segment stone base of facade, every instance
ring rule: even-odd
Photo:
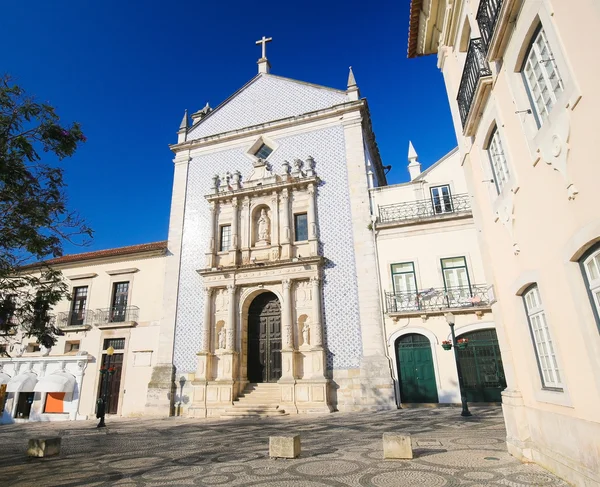
[[[148,387],[144,415],[151,417],[167,417],[174,414],[173,407],[176,391],[176,386],[174,381],[175,377],[175,366],[168,364],[162,364],[154,367],[152,371],[152,375]]]
[[[503,409],[507,433],[507,448],[510,454],[523,461],[535,462],[574,485],[589,487],[600,485],[600,424],[583,420],[554,412],[537,409],[525,405],[520,392],[515,390],[505,390],[503,394]]]
[[[393,382],[391,378],[389,361],[384,357],[363,357],[360,369],[337,370],[331,371],[333,382],[331,390],[330,402],[336,410],[344,412],[363,411],[371,411],[397,409]]]

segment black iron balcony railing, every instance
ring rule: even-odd
[[[502,5],[503,0],[481,0],[479,6],[476,16],[476,18],[480,31],[481,37],[485,51],[486,53],[490,44]]]
[[[96,310],[96,316],[95,323],[100,325],[104,324],[124,322],[135,322],[138,320],[139,312],[139,308],[136,306],[116,306],[109,308]]]
[[[481,38],[470,39],[470,41],[463,72],[458,92],[457,100],[462,124],[464,128],[468,116],[476,93],[479,81],[482,77],[491,76],[491,71],[485,57],[485,50]]]
[[[445,288],[431,288],[416,292],[385,292],[387,313],[393,313],[427,311],[441,311],[447,309],[467,308],[490,307],[490,301],[487,285],[473,285],[468,286]]]
[[[471,212],[471,202],[468,194],[460,194],[439,198],[434,198],[387,205],[383,205],[379,207],[379,223],[388,223],[415,220],[424,220],[451,214],[466,213]]]
[[[78,311],[61,312],[57,314],[56,319],[56,325],[60,328],[65,328],[77,326],[91,326],[92,322],[94,318],[94,312],[91,310],[84,310]]]

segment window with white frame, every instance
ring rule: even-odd
[[[564,89],[563,83],[556,63],[554,55],[545,33],[544,29],[540,27],[532,39],[523,67],[522,71],[536,117],[538,126],[541,126],[548,117],[559,96]]]
[[[562,381],[552,340],[541,298],[537,285],[533,285],[523,296],[526,310],[535,351],[542,381],[542,385],[546,388],[555,388],[562,389]]]
[[[495,127],[489,140],[488,152],[494,180],[498,195],[502,192],[503,188],[508,180],[510,176],[506,154],[504,150],[498,129]]]
[[[595,310],[595,314],[598,326],[600,327],[600,246],[597,245],[591,249],[587,256],[585,254],[580,262],[588,289],[591,303]]]
[[[220,228],[220,240],[219,251],[229,251],[231,246],[231,225],[222,225]]]

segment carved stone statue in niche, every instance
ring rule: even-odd
[[[303,326],[302,331],[303,341],[303,345],[308,346],[309,344],[309,335],[310,327],[308,323],[305,323]]]
[[[221,349],[225,349],[226,343],[226,331],[224,326],[222,326],[218,334],[218,348]]]
[[[257,221],[257,246],[264,246],[270,244],[270,221],[268,217],[265,209],[263,208]]]

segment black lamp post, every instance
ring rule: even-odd
[[[452,345],[458,376],[462,407],[461,416],[467,417],[472,415],[468,408],[467,400],[466,395],[464,391],[463,379],[461,367],[458,355],[456,338],[454,330],[455,321],[455,317],[453,313],[449,312],[445,314],[445,318],[450,327],[452,340]]]
[[[179,381],[180,387],[179,399],[177,409],[177,416],[181,416],[182,401],[183,393],[183,389],[185,385],[187,379],[183,376],[181,376]]]
[[[106,410],[108,407],[108,402],[110,397],[108,393],[109,377],[113,375],[115,371],[110,365],[111,358],[114,353],[114,348],[111,346],[106,350],[107,360],[106,366],[101,366],[100,371],[101,381],[103,381],[103,392],[102,397],[98,399],[97,406],[97,416],[100,420],[97,426],[98,428],[105,427],[105,418]]]

